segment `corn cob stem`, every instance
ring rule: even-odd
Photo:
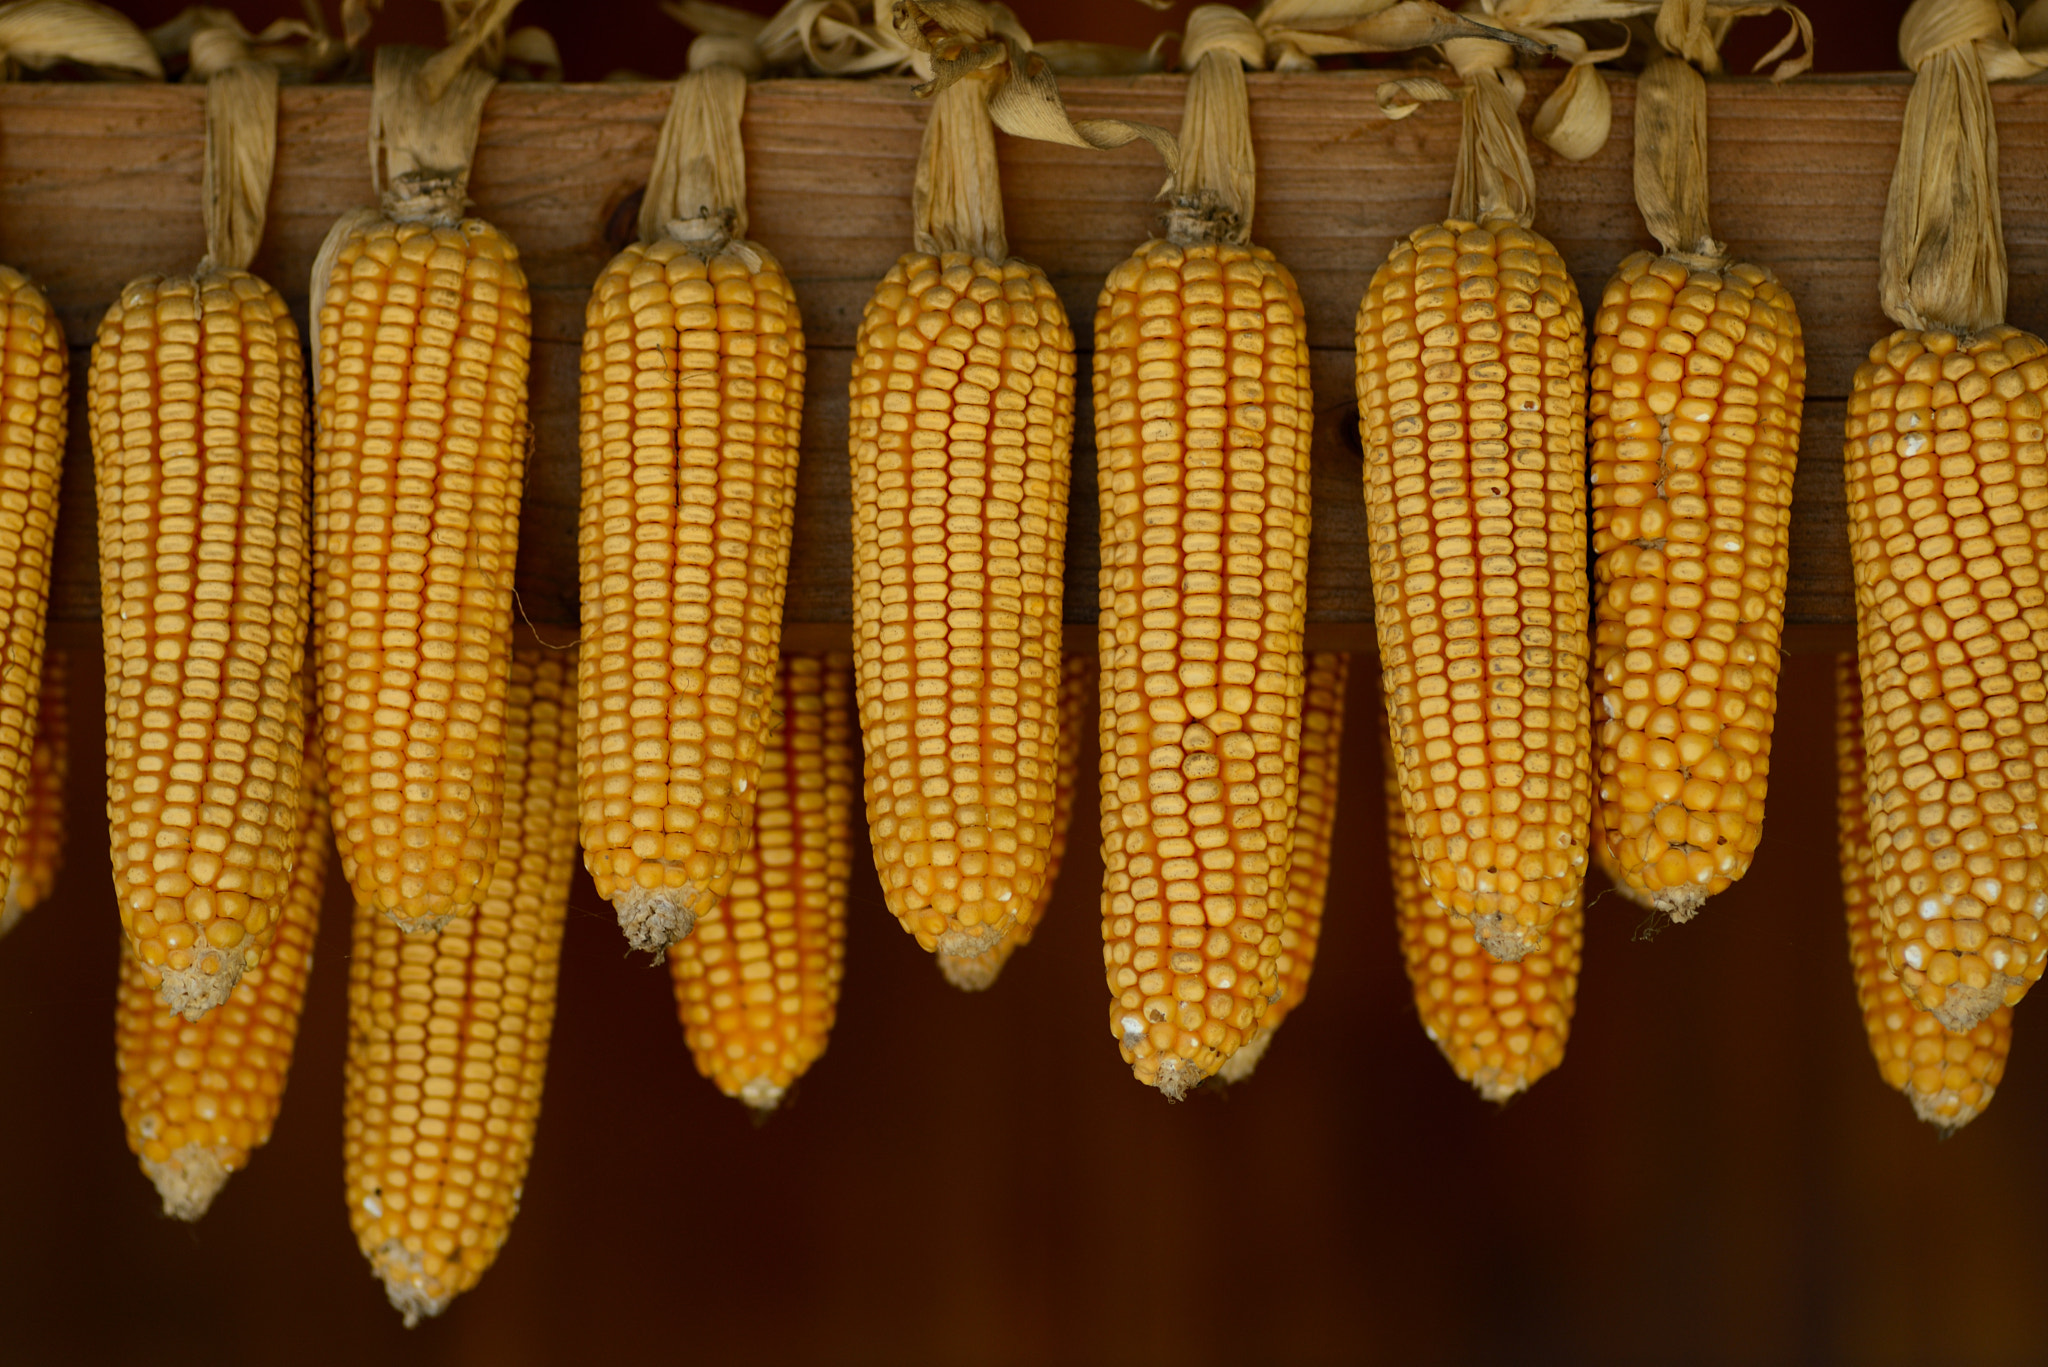
[[[662,136],[642,223],[643,240],[615,256],[592,289],[583,359],[583,696],[590,711],[580,764],[585,862],[635,948],[658,952],[685,935],[727,892],[750,838],[776,667],[789,554],[805,357],[796,303],[780,265],[745,233],[739,126],[746,81],[733,67],[717,66],[681,78]],[[683,170],[707,162],[712,183],[692,191]],[[694,129],[709,146],[689,144]]]
[[[326,879],[330,829],[316,733],[308,733],[305,794],[299,805],[290,878],[272,945],[260,964],[245,972],[225,1002],[195,1024],[165,1010],[150,977],[124,948],[116,1006],[117,1071],[127,1143],[162,1198],[164,1214],[187,1222],[202,1218],[230,1176],[247,1164],[254,1150],[268,1142],[281,1104],[312,961]]]
[[[964,991],[982,991],[991,988],[1011,956],[1032,939],[1050,905],[1069,838],[1073,803],[1079,780],[1079,759],[1083,732],[1097,700],[1096,663],[1092,656],[1067,656],[1064,661],[1057,722],[1059,729],[1051,844],[1044,883],[1034,902],[994,948],[969,957],[941,952],[937,955],[938,967],[949,983]]]
[[[1285,921],[1277,963],[1279,986],[1254,1035],[1224,1064],[1219,1076],[1234,1084],[1249,1077],[1267,1050],[1279,1026],[1305,998],[1320,939],[1328,885],[1337,804],[1345,698],[1350,660],[1349,654],[1322,652],[1307,655],[1301,739],[1299,795],[1288,872]]]
[[[1057,297],[1041,270],[1006,256],[985,79],[970,76],[936,96],[920,157],[916,207],[918,249],[903,257],[876,288],[863,318],[852,379],[850,432],[855,544],[854,651],[871,839],[887,905],[922,947],[962,956],[992,950],[1045,885],[1052,842],[1064,547],[1074,397],[1073,337]]]
[[[1109,275],[1097,310],[1094,385],[1102,555],[1100,607],[1103,923],[1110,1029],[1137,1079],[1175,1100],[1219,1070],[1255,1032],[1278,981],[1299,762],[1311,400],[1301,302],[1292,277],[1266,250],[1250,245],[1250,147],[1241,58],[1220,43],[1228,28],[1189,30],[1214,46],[1192,44],[1184,136],[1228,138],[1228,149],[1183,146],[1174,161],[1175,202],[1165,239],[1148,242]]]
[[[350,1222],[363,1252],[408,1325],[440,1312],[487,1271],[509,1231],[532,1149],[553,1017],[561,938],[576,847],[574,650],[559,651],[522,639],[514,651],[510,669],[503,832],[484,898],[470,914],[431,937],[405,936],[377,907],[357,905],[349,981],[349,1041],[346,1067],[345,1186]]]
[[[732,887],[690,938],[670,947],[669,962],[678,1009],[696,1067],[725,1093],[761,1113],[769,1113],[825,1050],[836,1011],[843,968],[853,782],[851,661],[844,655],[786,655],[781,662],[779,723],[772,723],[759,781],[754,843],[739,859]]]
[[[2012,1042],[2012,1008],[2003,1005],[1965,1032],[1950,1032],[1936,1017],[1913,1002],[1886,959],[1886,929],[1878,916],[1869,820],[1865,802],[1864,726],[1861,686],[1853,656],[1837,657],[1835,673],[1839,851],[1851,970],[1870,1048],[1884,1083],[1905,1095],[1919,1118],[1950,1134],[1972,1120],[1989,1104],[2004,1073]]]
[[[69,771],[70,733],[68,697],[68,652],[52,648],[45,653],[34,737],[30,753],[19,844],[0,910],[0,937],[4,935],[28,912],[39,906],[52,890],[62,865],[66,832],[64,797]]]
[[[434,62],[417,50],[387,46],[378,52],[373,112],[380,139],[384,210],[345,217],[330,234],[314,272],[318,374],[314,518],[318,550],[322,719],[341,865],[357,898],[412,931],[436,930],[482,897],[497,848],[503,801],[504,712],[517,523],[528,447],[529,300],[514,246],[488,223],[460,216],[468,163],[490,78],[470,68],[454,74],[443,104],[426,93]]]

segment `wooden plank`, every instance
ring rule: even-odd
[[[1809,342],[1809,423],[1795,506],[1790,622],[1835,627],[1852,619],[1840,504],[1840,400],[1863,351],[1889,328],[1875,306],[1879,226],[1907,82],[1900,77],[1808,78],[1785,89],[1741,79],[1712,84],[1716,229],[1746,254],[1775,267],[1799,297]],[[1255,235],[1291,265],[1302,283],[1317,354],[1316,535],[1311,554],[1311,623],[1338,633],[1371,621],[1355,438],[1349,437],[1351,315],[1391,237],[1441,214],[1459,122],[1453,106],[1433,106],[1389,124],[1374,103],[1374,72],[1251,77],[1260,195]],[[905,82],[775,81],[755,87],[746,122],[754,234],[782,256],[802,299],[813,356],[789,620],[841,624],[850,616],[843,391],[857,316],[871,286],[907,242],[909,185],[924,113]],[[521,607],[537,623],[574,622],[575,358],[587,285],[626,232],[668,96],[666,86],[503,87],[488,105],[471,195],[519,244],[536,293],[535,452],[520,570]],[[0,85],[0,256],[43,282],[80,349],[123,282],[147,271],[187,268],[200,254],[201,91],[178,86]],[[1001,139],[1012,250],[1046,267],[1083,335],[1101,277],[1148,231],[1161,171],[1141,147],[1104,155]],[[302,312],[309,264],[334,217],[369,198],[364,139],[368,92],[357,86],[284,91],[279,162],[267,243],[256,265]],[[1646,244],[1629,187],[1632,82],[1614,78],[1615,136],[1596,158],[1573,164],[1534,149],[1543,201],[1537,225],[1553,237],[1590,293],[1625,252]],[[2038,329],[2048,324],[2048,183],[2022,173],[2048,151],[2048,87],[1994,87],[2004,158],[2004,221],[2014,278],[2012,321]],[[97,614],[88,455],[77,423],[66,472],[53,609],[61,621],[89,621]],[[1121,115],[1177,124],[1184,82],[1179,76],[1070,81],[1067,100],[1077,116]],[[1084,413],[1067,600],[1070,623],[1093,617],[1094,527]],[[1554,78],[1532,79],[1531,108]]]

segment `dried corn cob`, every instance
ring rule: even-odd
[[[1278,958],[1279,991],[1267,1007],[1258,1030],[1222,1068],[1224,1081],[1237,1082],[1248,1078],[1262,1058],[1280,1024],[1304,1000],[1320,937],[1328,884],[1337,803],[1345,696],[1350,659],[1346,653],[1318,652],[1307,656],[1301,736],[1299,794],[1288,873],[1286,911]]]
[[[1677,56],[1657,56],[1640,77],[1635,169],[1638,204],[1664,254],[1634,253],[1609,283],[1596,318],[1590,405],[1597,624],[1594,637],[1595,755],[1600,810],[1594,828],[1618,874],[1616,885],[1680,923],[1746,872],[1761,835],[1783,626],[1790,506],[1804,394],[1804,344],[1791,296],[1767,269],[1735,262],[1709,229],[1705,85],[1698,70]],[[1702,7],[1668,0],[1658,18],[1659,41],[1711,70],[1720,70],[1715,33]],[[1810,56],[1780,65],[1781,78],[1803,68]]]
[[[693,154],[737,162],[745,77],[722,65],[691,73],[678,82],[642,215],[642,238],[607,265],[591,295],[583,354],[581,555],[585,634],[581,776],[584,858],[601,895],[614,902],[633,947],[659,952],[725,895],[747,846],[775,678],[789,552],[805,361],[801,323],[787,277],[767,250],[745,239],[744,204],[702,210],[722,197],[678,183]],[[714,129],[708,150],[687,145],[694,127]]]
[[[1401,239],[1374,276],[1357,320],[1357,384],[1377,628],[1397,771],[1423,883],[1449,910],[1471,917],[1478,940],[1497,958],[1512,960],[1541,945],[1550,919],[1577,902],[1585,869],[1591,796],[1587,663],[1584,320],[1579,296],[1556,249],[1528,228],[1534,185],[1511,93],[1501,78],[1509,55],[1501,45],[1460,40],[1445,47],[1465,81],[1463,138],[1451,218]]]
[[[937,955],[939,969],[952,985],[968,992],[991,988],[1013,952],[1030,942],[1050,905],[1068,842],[1074,798],[1078,786],[1081,739],[1097,704],[1096,661],[1092,656],[1083,655],[1064,658],[1057,723],[1059,727],[1052,837],[1044,883],[1036,899],[994,948],[972,956],[958,956],[942,952]]]
[[[561,939],[576,846],[574,650],[555,651],[521,639],[514,651],[509,692],[503,833],[485,896],[471,913],[431,937],[406,937],[375,906],[357,905],[349,983],[350,1030],[346,1070],[345,1185],[350,1220],[360,1246],[408,1324],[439,1313],[488,1269],[509,1230],[531,1152],[553,1016]]]
[[[1864,729],[1861,688],[1853,656],[1840,656],[1835,668],[1839,851],[1851,966],[1870,1047],[1885,1084],[1903,1093],[1921,1119],[1950,1133],[1973,1120],[1989,1103],[2003,1075],[2012,1043],[2012,1009],[2002,1005],[1965,1033],[1949,1033],[1933,1015],[1913,1003],[1886,960],[1884,927],[1877,917],[1869,821],[1865,805]]]
[[[779,683],[781,721],[772,727],[758,787],[754,843],[739,859],[731,890],[702,922],[693,936],[669,948],[669,962],[679,1011],[697,1068],[726,1094],[763,1113],[776,1109],[788,1089],[825,1050],[836,1012],[843,967],[853,781],[851,663],[847,656],[784,655]]]
[[[1505,1103],[1562,1063],[1574,1006],[1583,946],[1582,905],[1575,900],[1555,917],[1544,946],[1515,962],[1498,962],[1482,948],[1468,919],[1448,912],[1422,881],[1401,799],[1397,773],[1383,732],[1381,742],[1391,869],[1401,946],[1417,1012],[1426,1033],[1458,1075],[1489,1101]]]
[[[861,323],[851,384],[855,667],[865,758],[865,806],[887,906],[923,947],[963,956],[991,950],[1044,889],[1052,841],[1066,501],[1073,417],[1074,349],[1065,313],[1043,271],[1006,256],[984,82],[969,78],[935,99],[920,165],[958,157],[973,169],[952,167],[984,222],[922,224],[919,249],[902,257],[874,290]]]
[[[68,653],[60,648],[45,651],[34,739],[30,754],[19,840],[0,913],[0,936],[4,936],[20,917],[37,906],[50,894],[62,864],[66,831],[64,795],[69,769]]]
[[[410,139],[437,119],[468,119],[468,151],[491,79],[469,68],[455,74],[443,104],[418,123],[421,52],[388,46],[378,51],[375,98],[389,180],[383,213],[362,213],[337,223],[315,267],[317,406],[314,494],[323,726],[340,863],[357,899],[413,930],[434,930],[482,898],[500,836],[512,580],[525,461],[531,441],[526,392],[530,344],[529,297],[514,245],[487,222],[460,215],[466,174],[420,166]]]
[[[228,1179],[269,1139],[282,1100],[315,944],[328,864],[329,816],[315,735],[307,740],[305,793],[299,805],[289,885],[272,942],[261,963],[246,971],[226,1001],[195,1023],[165,1010],[150,977],[124,948],[116,1007],[117,1069],[128,1145],[159,1192],[166,1215],[189,1221],[201,1218]]]
[[[1224,130],[1226,147],[1184,146],[1177,161],[1167,238],[1149,242],[1111,272],[1097,308],[1094,389],[1101,542],[1100,617],[1104,960],[1112,997],[1109,1025],[1137,1079],[1175,1098],[1217,1071],[1254,1033],[1278,985],[1298,773],[1309,513],[1309,448],[1313,413],[1303,309],[1292,275],[1265,250],[1249,244],[1251,158],[1242,64],[1228,47],[1208,47],[1191,20],[1185,60],[1192,64],[1183,133]],[[1214,164],[1247,173],[1212,178]]]
[[[261,155],[260,174],[250,177],[257,226],[233,241],[210,213],[207,258],[193,276],[146,276],[129,284],[101,323],[90,365],[88,400],[98,509],[107,708],[107,782],[114,880],[124,927],[141,970],[159,981],[164,1005],[194,1021],[220,1003],[270,942],[288,892],[297,836],[306,713],[298,682],[304,666],[309,588],[305,375],[297,330],[281,295],[241,267],[255,254],[275,135],[276,73],[269,67],[244,64],[209,80],[208,159],[238,168],[241,146]],[[231,123],[220,110],[232,97],[249,101],[247,127]]]

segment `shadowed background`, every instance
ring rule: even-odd
[[[874,1363],[1538,1362],[2019,1362],[2042,1352],[2048,1079],[2023,1007],[2012,1066],[1988,1114],[1945,1143],[1876,1079],[1853,1002],[1834,861],[1830,669],[1824,654],[1796,654],[1786,669],[1767,836],[1752,874],[1690,926],[1637,942],[1641,914],[1609,895],[1591,907],[1580,1003],[1564,1068],[1505,1109],[1484,1104],[1450,1073],[1418,1026],[1394,941],[1371,693],[1354,671],[1326,934],[1311,991],[1249,1083],[1174,1107],[1132,1082],[1109,1033],[1098,941],[1093,791],[1076,801],[1073,843],[1047,924],[988,995],[957,994],[887,914],[857,838],[845,1000],[831,1047],[782,1113],[758,1128],[691,1069],[664,972],[626,954],[611,914],[579,871],[572,890],[554,1052],[524,1205],[497,1265],[440,1320],[405,1332],[354,1245],[342,1204],[340,1093],[348,906],[334,879],[291,1084],[275,1136],[196,1228],[167,1221],[122,1140],[111,1061],[117,922],[107,875],[99,680],[89,638],[74,636],[72,838],[56,893],[0,946],[0,1363],[608,1363],[628,1360]],[[628,65],[664,77],[681,67],[688,37],[652,6],[528,1],[516,19],[552,29],[574,80]],[[1815,3],[1823,70],[1890,69],[1899,4]],[[1141,42],[1181,18],[1108,1],[1017,6],[1035,35]],[[395,0],[375,36],[433,38],[439,23],[417,0]],[[126,4],[146,24],[176,6]],[[237,7],[253,23],[290,5]]]

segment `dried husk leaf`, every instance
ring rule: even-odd
[[[428,82],[438,60],[448,52],[387,43],[376,51],[370,126],[372,181],[388,217],[397,222],[417,221],[446,225],[458,222],[467,201],[466,188],[485,103],[496,79],[474,66],[458,66],[437,98]]]
[[[1280,71],[1314,69],[1314,57],[1325,55],[1409,51],[1461,37],[1489,38],[1510,43],[1531,56],[1546,55],[1550,45],[1448,10],[1429,0],[1268,0],[1254,19],[1267,45],[1267,63]]]
[[[1711,236],[1705,83],[1700,73],[1685,61],[1667,54],[1653,59],[1638,79],[1635,122],[1634,185],[1637,204],[1647,227],[1666,252],[1696,269],[1717,269],[1726,263],[1726,247]]]
[[[717,63],[689,72],[676,81],[670,109],[658,137],[652,174],[641,207],[638,230],[642,241],[651,243],[665,236],[690,244],[710,257],[747,233],[745,160],[740,131],[746,96],[746,77],[730,63]]]
[[[1517,111],[1526,89],[1519,75],[1508,66],[1509,52],[1504,45],[1488,40],[1459,39],[1443,45],[1444,53],[1462,80],[1455,89],[1432,77],[1410,77],[1383,83],[1378,90],[1378,102],[1389,119],[1405,118],[1426,102],[1457,101],[1461,106],[1461,134],[1453,174],[1449,217],[1482,223],[1506,218],[1526,227],[1534,220],[1534,176]]]
[[[202,273],[212,269],[246,269],[260,247],[275,160],[279,72],[268,62],[240,61],[207,77],[206,130],[203,189],[206,254],[199,268]]]
[[[1899,153],[1890,187],[1884,221],[1880,289],[1884,312],[1902,326],[1921,330],[1939,328],[1967,336],[2004,322],[2008,280],[1997,183],[1998,145],[1987,82],[2029,74],[2048,66],[2048,51],[2014,48],[2014,14],[2002,0],[1917,0],[1901,22],[1900,53],[1916,76],[1905,109]]]
[[[929,253],[964,252],[994,263],[1008,258],[992,122],[989,113],[989,78],[975,76],[954,81],[934,96],[920,150],[913,188],[913,231],[916,250]]]
[[[1243,12],[1224,5],[1201,5],[1188,16],[1180,62],[1190,71],[1179,138],[1179,155],[1171,163],[1172,177],[1168,190],[1174,205],[1167,215],[1167,237],[1180,245],[1221,243],[1242,244],[1249,240],[1255,197],[1255,160],[1251,138],[1245,68],[1265,65],[1265,39]]]
[[[254,34],[230,11],[210,6],[192,6],[164,24],[150,30],[147,36],[160,58],[187,56],[189,79],[203,80],[240,61],[262,61],[278,69],[282,78],[304,81],[332,68],[347,56],[343,43],[326,31],[317,7],[310,8],[308,20],[279,18]]]
[[[87,0],[19,0],[0,6],[0,59],[9,68],[41,69],[66,61],[103,69],[126,71],[161,81],[163,69],[147,37],[133,22],[110,8]]]

